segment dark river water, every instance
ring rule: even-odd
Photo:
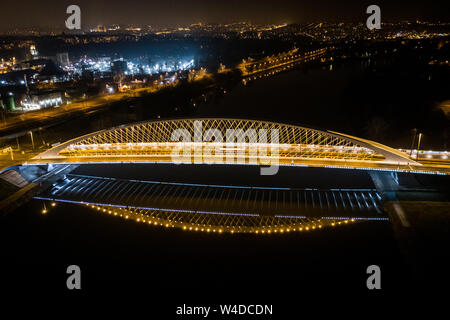
[[[295,286],[307,290],[335,290],[340,287],[345,291],[365,291],[366,267],[378,263],[385,272],[384,285],[386,290],[399,290],[409,274],[409,269],[404,263],[395,241],[389,221],[369,221],[333,229],[326,229],[315,232],[265,236],[249,234],[223,234],[189,233],[182,230],[162,229],[102,214],[84,206],[58,203],[56,207],[50,207],[46,215],[40,214],[44,204],[40,201],[31,201],[2,220],[1,229],[3,272],[11,275],[10,282],[20,290],[28,290],[30,282],[34,288],[43,287],[51,291],[64,289],[65,267],[71,264],[79,264],[86,275],[86,288],[93,292],[108,292],[119,290],[143,290],[147,288],[166,293],[183,293],[208,299],[214,299],[207,293],[213,290],[225,291],[230,288],[239,288],[236,297],[248,294],[260,296],[266,291],[266,297],[277,298],[275,291],[281,291],[283,296],[290,298],[289,292],[284,292],[286,287]],[[39,274],[39,279],[28,273],[30,269]]]

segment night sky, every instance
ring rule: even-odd
[[[86,29],[97,25],[126,24],[161,26],[173,26],[186,25],[195,22],[224,22],[249,21],[254,23],[313,22],[326,20],[331,21],[365,21],[366,17],[365,10],[369,4],[378,4],[381,8],[382,20],[389,21],[405,19],[439,19],[447,22],[450,9],[449,1],[420,1],[414,0],[388,1],[384,0],[368,1],[357,0],[343,1],[319,0],[308,1],[280,0],[228,0],[224,1],[208,0],[68,0],[61,1],[49,0],[40,0],[18,1],[4,0],[0,12],[0,30],[4,31],[13,28],[36,26],[44,26],[63,27],[66,16],[65,9],[69,4],[77,4],[81,7],[82,17],[82,28]]]

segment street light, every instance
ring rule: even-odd
[[[418,157],[420,146],[421,140],[423,136],[423,134],[421,133],[419,133],[418,138],[418,144],[416,156],[416,161],[418,158]]]
[[[412,156],[413,147],[414,145],[417,132],[417,128],[414,128],[412,131],[414,132],[411,144],[410,153],[411,158]]]
[[[29,131],[31,139],[33,151],[35,149],[34,145],[33,132],[31,131]]]

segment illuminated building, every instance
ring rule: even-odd
[[[61,92],[57,91],[50,91],[48,92],[41,92],[28,95],[25,99],[21,101],[21,105],[23,106],[24,110],[36,110],[51,107],[57,106],[61,105],[63,101]]]
[[[38,52],[35,46],[36,45],[31,45],[30,48],[30,52],[33,57],[37,57],[38,56]]]

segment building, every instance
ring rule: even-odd
[[[46,91],[44,92],[38,92],[27,95],[25,97],[21,102],[24,111],[28,111],[41,109],[51,107],[55,107],[60,106],[63,102],[63,98],[62,92],[58,91]]]
[[[16,108],[14,98],[14,96],[12,92],[6,94],[0,95],[0,107],[1,107],[3,111],[8,112],[14,111]]]
[[[64,67],[68,66],[70,64],[69,57],[67,52],[62,52],[64,53],[57,53],[56,56],[57,64],[58,62],[59,66]]]
[[[39,58],[41,59],[36,59],[23,61],[19,63],[14,66],[14,70],[25,70],[30,69],[34,70],[38,72],[42,71],[47,63],[49,63],[50,59]]]
[[[125,73],[128,69],[127,62],[124,60],[116,60],[112,62],[111,63],[111,72],[116,75],[119,74],[125,74]]]
[[[34,58],[38,57],[38,52],[35,45],[31,45],[30,48],[30,53],[33,57]]]
[[[52,82],[50,81],[57,82],[67,80],[67,73],[58,66],[57,67],[56,63],[51,60],[49,60],[47,64],[44,67],[39,73],[37,76],[37,79],[43,82]]]

